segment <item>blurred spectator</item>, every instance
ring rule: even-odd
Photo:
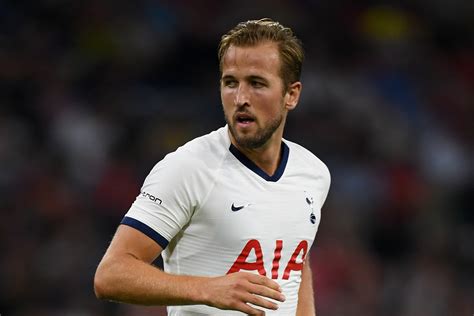
[[[219,96],[216,48],[221,31],[242,20],[268,16],[291,26],[304,41],[308,59],[303,74],[303,95],[298,109],[290,115],[286,136],[310,149],[329,165],[334,178],[312,254],[318,315],[389,315],[471,315],[474,311],[474,249],[473,182],[474,52],[473,5],[468,1],[384,1],[382,6],[369,1],[262,1],[255,3],[204,1],[198,5],[191,1],[49,1],[0,3],[0,209],[3,219],[0,224],[0,314],[12,316],[40,315],[95,315],[128,316],[165,315],[164,307],[141,307],[96,301],[92,288],[93,273],[116,227],[137,194],[146,174],[165,154],[210,128],[223,125]]]

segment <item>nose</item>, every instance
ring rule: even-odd
[[[239,107],[247,105],[249,105],[249,100],[250,98],[249,91],[248,87],[244,84],[240,84],[237,89],[236,94],[235,92],[234,104]]]

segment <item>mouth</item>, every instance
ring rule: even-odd
[[[237,124],[238,125],[243,126],[247,126],[255,122],[255,118],[251,115],[247,113],[239,113],[235,115],[235,120]]]

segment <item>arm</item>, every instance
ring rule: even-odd
[[[296,316],[315,316],[316,314],[315,308],[314,295],[312,283],[312,272],[310,266],[309,259],[308,255],[303,267],[302,274],[301,278],[302,278],[298,295],[298,302]]]
[[[222,309],[229,309],[238,310],[251,315],[263,315],[262,311],[251,307],[247,303],[271,309],[276,309],[277,305],[257,295],[283,301],[284,298],[277,283],[263,276],[247,273],[237,273],[215,278],[178,275],[173,275],[160,270],[150,264],[162,251],[161,247],[148,237],[137,230],[121,224],[118,230],[97,269],[94,280],[94,290],[98,298],[143,305],[173,305],[204,304]]]

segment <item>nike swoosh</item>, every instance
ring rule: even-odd
[[[231,210],[234,212],[238,211],[244,208],[245,207],[249,206],[251,204],[247,204],[240,206],[236,206],[235,207],[234,202],[231,207]]]

